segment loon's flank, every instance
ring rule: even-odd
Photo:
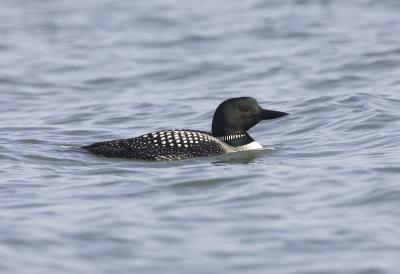
[[[152,132],[135,138],[123,139],[101,142],[82,147],[93,153],[109,157],[129,158],[145,160],[177,160],[198,157],[207,157],[220,155],[226,153],[258,149],[263,148],[246,132],[252,127],[262,120],[273,119],[288,115],[288,113],[277,111],[262,109],[254,98],[248,97],[240,97],[226,100],[219,105],[214,114],[212,124],[212,133],[194,130],[168,130]]]

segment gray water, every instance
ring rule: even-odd
[[[0,273],[94,273],[315,273],[357,273],[361,274],[398,273],[400,268],[400,2],[396,0],[274,1],[250,0],[245,1],[111,0],[1,0],[0,8]],[[101,158],[88,154],[78,147],[98,141],[137,136],[154,130],[188,128],[210,131],[213,110],[225,99],[239,96],[257,97],[262,107],[289,112],[290,116],[260,123],[249,132],[260,143],[275,150],[218,158],[206,158],[172,162],[147,162]]]

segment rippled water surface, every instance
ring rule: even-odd
[[[312,1],[302,0],[193,1],[163,0],[132,1],[94,0],[88,1],[66,0],[1,0],[0,9],[0,273],[251,273],[324,273],[398,273],[400,266],[400,4],[397,0]],[[266,108],[290,112],[290,116],[258,124],[249,132],[258,142],[275,150],[225,157],[158,163],[102,158],[87,154],[78,147],[98,141],[135,136],[159,129],[190,128],[209,131],[214,108],[225,99],[238,96],[254,96]]]

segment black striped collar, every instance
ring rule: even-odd
[[[231,146],[237,147],[249,144],[250,143],[254,142],[254,139],[247,133],[241,133],[237,134],[233,134],[215,137]]]
[[[233,134],[232,135],[228,135],[217,137],[219,140],[226,142],[224,141],[228,141],[232,140],[246,137],[246,134]]]

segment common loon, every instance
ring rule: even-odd
[[[169,130],[152,132],[135,138],[123,139],[101,142],[82,147],[93,153],[109,157],[114,157],[131,158],[145,160],[177,160],[197,157],[214,156],[234,152],[260,149],[263,147],[246,132],[252,127],[262,120],[273,119],[288,115],[288,113],[277,111],[262,109],[254,98],[250,97],[241,97],[228,99],[221,103],[217,108],[214,114],[212,124],[212,133],[194,130]]]

